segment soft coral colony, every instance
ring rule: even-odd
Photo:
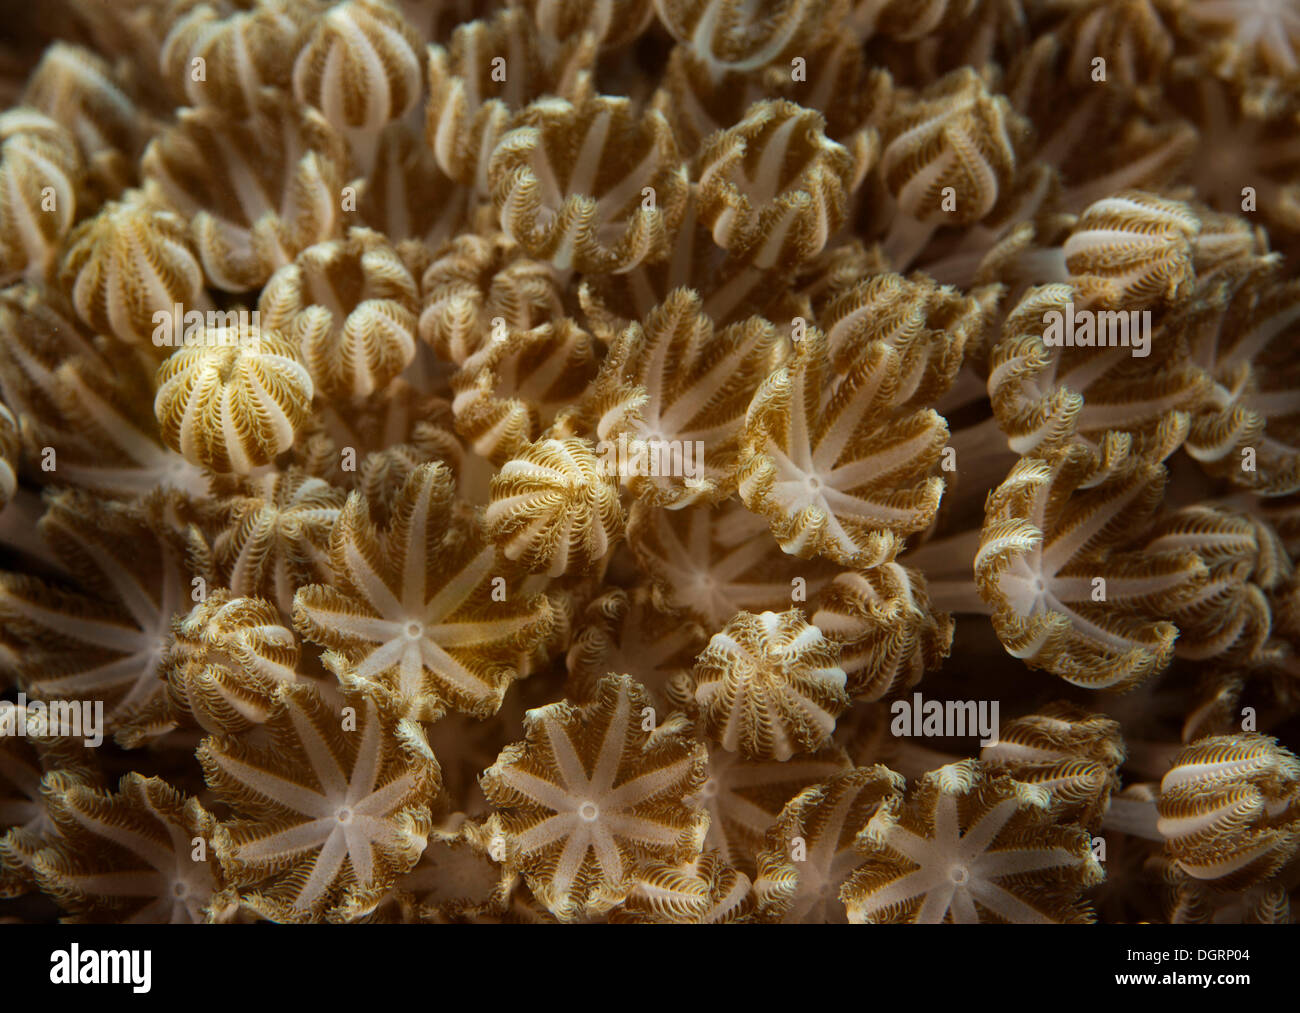
[[[59,0],[0,65],[0,685],[12,734],[0,736],[0,914],[81,921],[1290,922],[1300,883],[1300,622],[1300,287],[1287,268],[1300,251],[1300,8],[1191,0],[486,0]],[[920,695],[998,703],[995,739],[899,736],[891,716]],[[35,719],[57,700],[103,707],[104,747]],[[1131,341],[1052,341],[1046,320],[1131,321]]]

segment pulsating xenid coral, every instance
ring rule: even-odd
[[[1292,922],[1300,899],[1300,188],[1300,1],[1105,0],[51,0],[16,15],[0,67],[0,920],[99,922]]]

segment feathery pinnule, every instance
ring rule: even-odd
[[[1269,251],[1268,234],[1264,228],[1238,215],[1221,213],[1201,204],[1192,204],[1201,219],[1201,227],[1192,239],[1193,265],[1198,287],[1212,293],[1211,285],[1227,283],[1234,288],[1252,277],[1275,269],[1281,255]]]
[[[587,440],[572,438],[542,438],[508,459],[492,482],[491,497],[484,514],[485,531],[506,558],[520,563],[526,570],[554,577],[590,573],[604,561],[622,534],[625,519],[619,499],[617,477],[609,473]]]
[[[992,308],[980,297],[964,296],[951,287],[938,285],[921,274],[908,277],[888,272],[875,272],[864,278],[850,274],[847,285],[833,284],[814,297],[815,322],[826,333],[827,351],[837,370],[850,368],[862,345],[881,341],[901,356],[903,376],[896,396],[899,410],[921,408],[938,400],[952,385],[965,360],[967,348],[979,348],[993,329]]]
[[[67,290],[81,320],[95,332],[110,335],[139,353],[152,367],[165,357],[174,335],[173,320],[178,305],[182,314],[212,309],[202,271],[191,244],[186,218],[148,203],[139,191],[128,191],[120,201],[109,202],[68,236],[59,269],[60,282]]]
[[[1106,309],[1139,310],[1154,305],[1174,303],[1190,294],[1195,276],[1193,264],[1195,239],[1201,228],[1200,218],[1188,205],[1137,191],[1124,191],[1090,204],[1079,217],[1063,247],[1064,262],[1080,302]]]
[[[5,830],[0,835],[0,898],[9,899],[25,895],[39,888],[35,865],[36,856],[59,839],[59,832],[52,814],[51,803],[52,793],[75,785],[98,786],[102,780],[96,751],[85,745],[85,740],[60,734],[47,723],[43,731],[36,719],[37,712],[13,705],[0,720],[24,721],[26,734],[0,736],[0,812]]]
[[[276,707],[275,692],[282,685],[297,682],[301,648],[291,629],[285,627],[275,607],[263,598],[237,597],[224,588],[217,588],[175,625],[173,641],[164,660],[163,673],[167,681],[167,716],[178,722],[193,722],[209,734],[238,734],[267,721]]]
[[[307,420],[314,391],[312,379],[292,344],[280,333],[248,324],[203,329],[192,346],[177,348],[159,368],[154,408],[165,442],[192,463],[223,473],[247,474],[288,449]]]
[[[278,691],[278,708],[267,721],[272,747],[254,746],[247,736],[216,736],[205,739],[198,752],[209,786],[235,814],[215,827],[212,847],[224,875],[243,890],[242,901],[263,917],[278,921],[314,921],[340,908],[356,911],[372,907],[400,875],[416,865],[432,827],[429,807],[439,787],[437,762],[409,744],[386,714],[371,701],[352,698],[353,721],[346,721],[309,685],[289,685]]]
[[[641,711],[650,704],[644,689],[627,675],[610,675],[602,681],[594,699],[583,706],[562,702],[529,711],[524,718],[524,741],[509,745],[479,780],[495,810],[486,827],[501,840],[507,865],[521,870],[537,900],[562,921],[604,913],[623,901],[635,886],[634,870],[646,860],[677,863],[699,856],[708,819],[684,801],[704,783],[705,748],[683,733],[653,737],[645,730]]]
[[[783,613],[737,613],[710,641],[693,666],[694,699],[703,733],[728,750],[752,758],[787,760],[796,753],[813,752],[829,744],[837,717],[850,705],[845,671],[839,667],[840,644],[826,638],[797,608]]]
[[[1193,505],[1160,518],[1150,532],[1145,547],[1149,551],[1194,551],[1206,566],[1208,579],[1194,596],[1173,606],[1167,614],[1180,630],[1176,651],[1178,657],[1226,669],[1241,666],[1251,667],[1263,663],[1269,651],[1268,639],[1272,622],[1267,594],[1283,582],[1293,567],[1269,525],[1253,516]]]
[[[754,888],[759,919],[766,921],[821,924],[846,922],[845,908],[840,899],[841,890],[864,859],[854,846],[860,831],[883,805],[902,800],[903,777],[883,766],[853,767],[838,772],[792,796],[766,834],[763,850],[758,855]]]
[[[1196,879],[1183,872],[1176,863],[1158,855],[1146,863],[1162,889],[1164,905],[1163,914],[1170,924],[1236,924],[1285,925],[1292,924],[1292,906],[1286,885],[1273,878],[1244,888],[1221,888],[1215,883]]]
[[[1005,922],[1038,924],[1091,922],[1095,918],[1083,895],[1106,875],[1091,850],[1088,831],[1057,816],[1047,790],[992,772],[977,760],[966,760],[926,773],[903,798],[901,791],[885,798],[856,839],[862,861],[840,894],[852,923],[950,923]]]
[[[73,135],[58,122],[33,109],[20,107],[0,113],[0,283],[7,285],[21,279],[39,283],[50,279],[56,269],[59,247],[76,219],[80,189],[85,168]]]
[[[180,104],[192,107],[214,106],[240,118],[255,113],[262,88],[286,89],[290,86],[293,57],[304,43],[306,30],[323,5],[313,1],[307,4],[267,4],[251,10],[236,10],[228,14],[213,4],[198,4],[183,12],[170,27],[159,52],[159,70],[171,91],[183,100]]]
[[[283,335],[294,344],[319,394],[342,399],[359,399],[381,390],[415,358],[418,297],[416,280],[386,237],[369,229],[352,228],[344,239],[332,240],[309,247],[270,277],[259,298],[260,326]]]
[[[1042,787],[1050,794],[1053,807],[1063,821],[1080,824],[1098,833],[1112,793],[1117,791],[1120,783],[1118,771],[1126,755],[1118,721],[1060,700],[1037,709],[1032,713],[1003,722],[998,731],[998,742],[981,749],[980,759],[989,769],[1010,775],[1018,781]]]
[[[450,708],[486,718],[499,708],[507,686],[518,677],[514,656],[539,644],[555,619],[546,596],[520,594],[514,569],[498,559],[495,547],[483,537],[476,519],[456,516],[452,475],[441,463],[417,466],[399,492],[387,528],[376,528],[363,496],[351,493],[336,521],[330,543],[330,584],[312,584],[298,590],[294,600],[294,626],[305,638],[330,649],[325,659],[346,688],[393,698],[406,715],[434,721]]]
[[[711,230],[715,243],[734,257],[764,270],[780,266],[787,270],[819,253],[845,222],[852,185],[864,175],[867,166],[856,166],[848,149],[824,136],[824,120],[819,114],[787,101],[766,101],[753,104],[740,122],[708,139],[695,159],[695,189],[700,221]]]
[[[239,118],[214,107],[189,108],[151,142],[140,163],[146,198],[190,218],[192,240],[210,285],[226,292],[247,292],[264,284],[273,272],[309,246],[333,237],[338,229],[345,163],[344,140],[321,114],[270,88],[259,92],[252,116]]]
[[[328,572],[328,543],[346,496],[344,491],[295,467],[285,471],[255,480],[227,501],[228,509],[212,542],[213,556],[222,583],[237,597],[259,597],[274,603],[284,618],[291,616],[293,595],[298,588],[322,579]]]
[[[69,779],[55,779],[49,794],[50,815],[60,831],[59,839],[36,855],[34,864],[39,883],[81,922],[171,923],[184,924],[206,921],[206,906],[225,883],[215,862],[194,861],[195,839],[209,847],[216,821],[195,798],[188,797],[160,778],[127,773],[113,794]]]
[[[517,114],[491,155],[489,180],[502,231],[534,257],[548,260],[556,267],[596,274],[627,271],[643,261],[661,259],[685,209],[689,184],[667,121],[654,110],[639,115],[627,98],[595,95],[589,86],[571,100],[546,97],[531,103]]]
[[[749,509],[766,517],[785,552],[805,558],[821,555],[841,565],[866,568],[892,559],[901,546],[902,537],[925,528],[933,518],[943,491],[943,480],[930,474],[949,436],[944,419],[931,409],[906,410],[905,359],[886,341],[878,340],[859,345],[847,361],[833,362],[823,332],[809,325],[788,363],[774,370],[756,392],[748,410],[739,474],[739,494]]]
[[[487,344],[498,323],[508,332],[529,330],[562,315],[559,287],[555,273],[548,264],[530,259],[518,245],[502,236],[461,235],[447,243],[427,267],[421,280],[423,306],[419,321],[420,336],[442,359],[461,365]]]
[[[769,64],[788,61],[791,55],[828,34],[843,14],[843,0],[780,0],[768,9],[757,9],[735,0],[653,0],[659,20],[676,39],[692,48],[697,58],[706,61],[713,73],[756,71]]]
[[[1027,131],[1027,123],[1013,111],[1005,97],[992,93],[973,68],[964,68],[942,78],[913,99],[897,101],[881,132],[880,175],[893,198],[895,213],[882,247],[896,270],[902,271],[912,264],[936,228],[946,225],[970,226],[994,209],[1001,190],[1011,184],[1018,168],[1017,145]]]
[[[38,532],[72,583],[50,581],[12,571],[0,574],[0,641],[14,655],[9,672],[32,698],[94,700],[104,703],[105,735],[113,732],[165,692],[161,666],[174,620],[191,610],[194,577],[206,586],[212,577],[209,553],[194,525],[170,525],[168,514],[180,512],[177,496],[156,490],[138,505],[104,500],[83,491],[68,489],[50,497]]]
[[[1179,753],[1160,784],[1158,830],[1165,840],[1166,852],[1182,872],[1197,880],[1210,881],[1225,888],[1244,888],[1267,878],[1293,857],[1300,846],[1300,760],[1270,737],[1247,732],[1207,738],[1192,743]]]
[[[610,913],[609,921],[616,924],[738,924],[752,921],[753,893],[749,876],[724,861],[716,852],[706,851],[697,858],[678,864],[647,862],[638,870],[636,884],[621,905]]]
[[[633,322],[612,341],[599,372],[584,396],[583,413],[590,418],[601,447],[618,452],[620,482],[641,502],[674,510],[700,502],[718,502],[734,493],[745,414],[754,393],[772,369],[787,355],[785,344],[770,323],[757,317],[718,330],[704,312],[701,298],[689,289],[678,289],[639,323]]]
[[[4,509],[17,491],[19,470],[21,465],[21,447],[18,423],[10,409],[0,401],[0,512]]]
[[[380,133],[388,123],[400,120],[418,103],[423,87],[425,50],[417,34],[400,12],[381,0],[347,0],[329,7],[304,27],[302,44],[293,63],[292,90],[297,102],[319,109],[328,123],[347,139],[353,166],[366,175],[373,166]]]
[[[810,621],[841,648],[840,665],[849,677],[845,688],[853,699],[873,701],[916,685],[926,671],[938,669],[951,650],[955,625],[950,615],[931,606],[922,573],[892,562],[865,570],[842,572],[816,595]]]
[[[1012,452],[1045,456],[1066,445],[1086,448],[1094,457],[1098,477],[1116,472],[1132,459],[1154,463],[1164,461],[1185,442],[1194,412],[1204,404],[1211,380],[1189,354],[1184,336],[1188,323],[1177,309],[1152,319],[1149,326],[1127,309],[1109,312],[1090,309],[1084,292],[1074,285],[1052,284],[1029,289],[1007,316],[1000,339],[990,352],[988,390],[998,424]],[[1104,326],[1126,344],[1068,346],[1047,344],[1048,329],[1056,320],[1058,332],[1067,326],[1065,319],[1080,310],[1093,314],[1098,338]],[[1134,349],[1147,340],[1147,355],[1134,357]]]
[[[591,336],[571,317],[561,317],[554,321],[519,330],[495,325],[482,347],[465,359],[452,379],[452,408],[456,430],[478,455],[501,467],[547,434],[565,436],[555,423],[585,393],[597,371],[597,350]]]
[[[1178,629],[1165,616],[1180,603],[1190,601],[1207,580],[1207,567],[1194,552],[1177,549],[1146,550],[1130,540],[1153,516],[1163,495],[1165,472],[1160,466],[1135,462],[1091,488],[1084,484],[1094,468],[1090,452],[1073,445],[1048,458],[1023,457],[990,497],[973,572],[979,593],[992,610],[992,624],[1007,651],[1032,667],[1045,669],[1074,684],[1093,688],[1128,689],[1165,669],[1172,659]]]
[[[837,573],[834,567],[822,560],[804,560],[783,552],[770,535],[765,520],[750,513],[735,496],[716,507],[696,506],[671,511],[636,502],[630,511],[627,538],[657,610],[686,618],[706,633],[720,629],[735,613],[783,610],[793,601],[809,600]]]
[[[752,877],[768,831],[773,827],[786,804],[807,788],[827,781],[852,767],[847,755],[837,746],[783,761],[771,759],[750,759],[710,744],[707,777],[700,789],[689,801],[709,815],[709,828],[704,847],[741,872]]]
[[[450,178],[483,194],[490,193],[489,170],[493,149],[525,106],[547,94],[569,99],[577,96],[578,76],[592,72],[595,60],[595,40],[579,30],[547,41],[521,8],[510,8],[488,19],[469,22],[456,28],[448,47],[434,45],[429,48],[428,79],[430,98],[426,109],[425,136],[439,167]],[[559,5],[547,4],[548,15]]]

